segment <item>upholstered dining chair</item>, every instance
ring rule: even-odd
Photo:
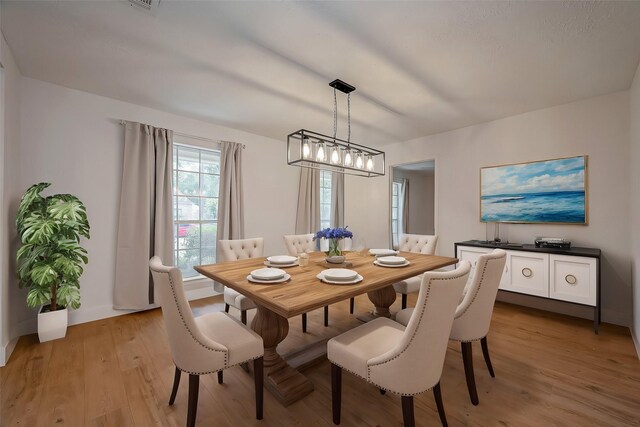
[[[429,255],[433,255],[437,246],[438,236],[433,235],[404,234],[400,236],[399,243],[399,250],[404,251]],[[419,275],[393,284],[394,290],[402,295],[401,308],[405,309],[407,305],[407,294],[419,292],[422,275]]]
[[[220,257],[219,262],[233,261],[243,259],[258,258],[263,256],[264,248],[264,238],[251,238],[249,239],[227,240],[219,240],[217,244],[220,251],[219,253]],[[230,306],[240,310],[242,323],[247,324],[247,310],[256,308],[255,303],[250,299],[236,291],[228,287],[224,287],[224,292],[225,312],[229,312]]]
[[[186,426],[190,427],[195,425],[199,388],[199,376],[215,372],[218,374],[218,383],[223,383],[223,370],[253,360],[254,368],[256,411],[256,418],[260,421],[263,417],[263,341],[261,337],[226,313],[214,312],[195,318],[184,293],[182,274],[178,268],[164,265],[157,255],[150,260],[150,268],[153,279],[155,293],[160,303],[174,363],[176,368],[169,405],[174,404],[182,372],[189,373],[189,385],[187,419]]]
[[[456,311],[451,332],[450,339],[461,342],[461,347],[466,380],[471,402],[477,406],[479,402],[475,381],[472,353],[472,341],[480,341],[484,357],[490,376],[495,377],[489,354],[487,339],[496,296],[506,260],[506,251],[497,249],[488,254],[481,255],[476,262],[473,276],[465,287],[462,297]],[[411,317],[413,309],[405,309],[396,314],[396,320],[403,324],[407,324]]]
[[[406,327],[390,319],[381,317],[350,330],[330,340],[327,347],[327,356],[331,363],[333,423],[339,425],[341,416],[341,378],[343,368],[379,388],[382,394],[388,391],[401,395],[404,425],[413,427],[415,423],[413,408],[413,396],[432,389],[442,424],[447,426],[439,383],[454,315],[470,271],[470,264],[466,261],[462,261],[456,270],[444,272],[428,272],[423,274],[416,307]]]
[[[292,256],[297,256],[304,252],[308,253],[316,251],[316,242],[313,238],[314,236],[313,232],[308,234],[292,235],[284,235],[283,237],[288,254]],[[328,326],[329,311],[328,306],[324,306],[324,327]],[[307,313],[302,313],[302,327],[304,333],[307,329]],[[351,297],[350,302],[350,312],[352,315],[354,311],[355,299]]]

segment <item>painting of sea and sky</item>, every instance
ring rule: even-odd
[[[519,164],[481,168],[481,222],[552,223],[563,223],[586,224],[586,176],[587,156],[575,157]]]

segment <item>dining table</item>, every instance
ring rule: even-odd
[[[347,252],[344,265],[328,265],[322,252],[310,253],[307,266],[297,265],[284,269],[291,277],[286,282],[274,284],[258,284],[248,280],[252,271],[265,267],[266,258],[253,258],[193,267],[201,274],[234,290],[251,299],[258,307],[250,327],[263,338],[265,387],[285,406],[297,401],[313,391],[313,383],[301,372],[289,364],[277,351],[277,346],[286,338],[289,328],[289,318],[366,293],[373,306],[370,317],[391,317],[390,307],[397,297],[392,284],[422,273],[455,264],[459,260],[450,257],[403,252],[398,254],[410,262],[403,267],[385,267],[374,264],[375,258],[366,251]],[[354,284],[330,284],[322,281],[317,277],[324,269],[345,267],[356,271],[364,280]]]

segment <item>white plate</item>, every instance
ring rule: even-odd
[[[356,278],[351,281],[336,281],[330,280],[325,278],[322,272],[315,276],[320,280],[326,283],[331,284],[340,284],[338,285],[355,284],[361,282],[363,279],[363,275],[362,277],[359,273],[356,277]]]
[[[299,262],[297,261],[294,262],[289,264],[273,264],[268,261],[264,261],[264,265],[268,267],[286,268],[295,266],[299,265]]]
[[[297,257],[286,255],[279,255],[277,256],[273,256],[267,257],[267,261],[275,265],[286,265],[291,264],[297,261]]]
[[[398,253],[399,252],[391,249],[370,249],[368,254],[379,257],[386,256],[397,255]]]
[[[380,263],[380,264],[389,265],[399,265],[403,264],[407,261],[406,258],[397,256],[386,256],[384,257],[377,257],[376,261]]]
[[[281,279],[286,273],[285,271],[277,268],[263,268],[251,271],[250,276],[255,279],[260,280],[274,280]]]
[[[401,264],[387,264],[379,263],[377,259],[374,263],[375,265],[383,267],[395,268],[408,266],[410,263],[410,261],[406,260],[405,259],[405,263]]]
[[[250,282],[262,284],[269,284],[282,283],[287,281],[292,277],[288,274],[285,274],[284,276],[278,279],[270,280],[260,280],[255,278],[250,275],[249,275],[245,278]]]
[[[357,277],[358,273],[352,270],[341,268],[333,268],[322,271],[323,277],[329,280],[334,281],[353,281]]]

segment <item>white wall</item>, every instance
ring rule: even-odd
[[[638,66],[630,92],[630,154],[629,158],[630,176],[629,198],[631,202],[631,243],[632,265],[633,290],[633,305],[634,319],[632,331],[634,335],[637,350],[640,357],[640,165],[640,65]]]
[[[24,298],[24,292],[18,289],[15,277],[15,266],[14,255],[17,248],[17,233],[15,227],[15,214],[20,196],[20,188],[15,178],[19,169],[19,160],[21,76],[11,52],[3,37],[0,37],[3,71],[4,75],[3,120],[2,144],[3,148],[2,173],[2,208],[0,228],[1,242],[0,251],[1,255],[0,316],[1,331],[0,336],[0,367],[11,352],[15,343],[14,339],[18,332],[10,326],[18,323],[28,311],[24,303],[17,305],[11,302]]]
[[[409,184],[409,199],[408,203],[409,207],[407,233],[416,234],[430,235],[434,234],[434,174],[433,170],[419,172],[417,171],[406,171],[394,169],[393,177],[407,179]]]
[[[126,119],[168,128],[178,132],[213,139],[236,141],[246,144],[243,159],[244,174],[246,237],[264,236],[266,254],[285,253],[282,235],[294,232],[299,168],[287,166],[284,142],[215,125],[27,78],[22,78],[21,95],[20,163],[14,178],[18,181],[21,192],[34,183],[45,181],[53,183],[47,191],[75,193],[86,205],[91,226],[91,239],[85,243],[90,260],[81,279],[82,308],[71,313],[70,321],[74,323],[92,320],[121,313],[112,310],[114,279],[114,270],[124,130],[117,120]],[[30,310],[18,321],[32,329],[34,313]],[[24,307],[25,301],[21,298],[11,299],[11,304]],[[17,203],[18,198],[12,197],[11,204]]]
[[[484,166],[589,154],[589,226],[507,224],[509,241],[532,243],[535,236],[560,236],[571,240],[574,246],[597,247],[602,248],[602,293],[603,321],[629,326],[632,322],[630,237],[629,232],[629,96],[627,91],[527,113],[499,120],[384,147],[389,165],[436,159],[436,229],[440,238],[437,250],[439,254],[453,256],[453,242],[486,237],[485,225],[479,221],[479,168]],[[388,210],[389,176],[364,180],[360,188],[352,185],[356,177],[347,180],[345,217],[354,230],[365,235],[371,246],[386,245],[388,241]],[[572,306],[566,307],[568,312],[586,317],[591,316],[591,311]]]

